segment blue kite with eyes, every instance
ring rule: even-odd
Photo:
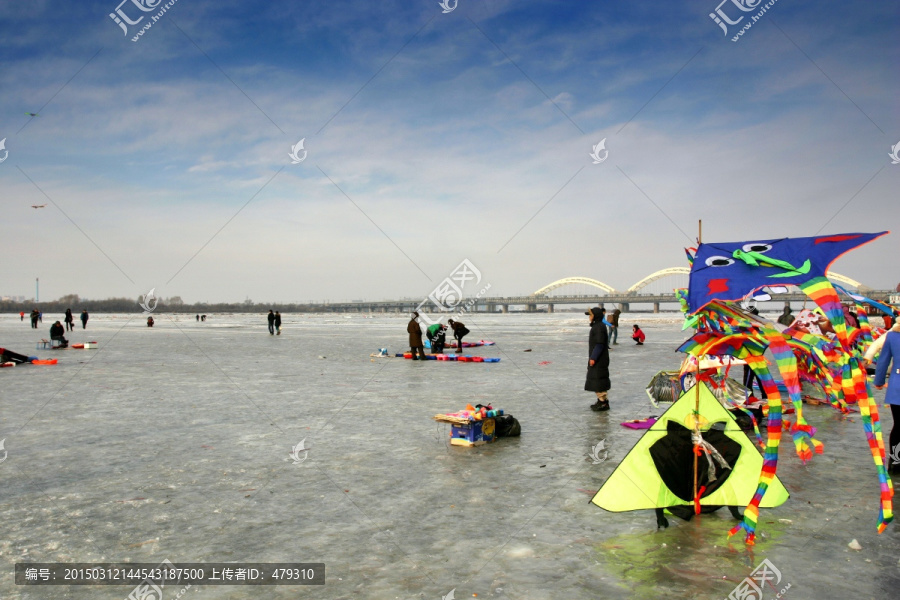
[[[885,231],[878,233],[855,233],[825,236],[722,243],[700,244],[695,255],[690,275],[688,302],[689,313],[694,313],[713,300],[738,300],[763,287],[797,285],[818,277],[824,277],[832,263],[845,253],[889,233]]]

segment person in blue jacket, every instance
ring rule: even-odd
[[[589,408],[595,411],[606,411],[610,409],[608,398],[608,391],[611,387],[609,376],[609,349],[607,325],[604,318],[604,309],[595,307],[584,313],[590,317],[589,351],[589,361],[584,389],[595,393],[598,401]]]
[[[885,400],[890,407],[893,420],[893,426],[890,434],[886,460],[888,473],[895,474],[900,473],[900,324],[895,324],[886,335],[885,341],[877,360],[877,366],[874,383],[877,389],[882,389],[885,385],[886,377],[890,371],[891,376],[889,380]]]

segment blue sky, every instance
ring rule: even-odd
[[[109,17],[118,1],[6,3],[0,7],[0,134],[10,155],[0,166],[0,236],[5,259],[0,267],[0,294],[33,295],[34,278],[40,276],[45,300],[74,292],[84,297],[135,296],[150,290],[191,301],[289,301],[426,296],[463,258],[474,262],[497,294],[525,294],[563,276],[589,276],[623,289],[657,269],[681,264],[700,217],[707,242],[856,231],[898,230],[900,169],[887,155],[900,138],[899,6],[889,3],[779,0],[735,43],[708,17],[718,2],[519,2],[462,0],[446,15],[436,1],[283,3],[179,0],[135,43]],[[899,231],[839,260],[834,269],[876,288],[895,287],[900,276],[891,259],[900,255]],[[609,158],[593,165],[591,147],[605,137]],[[308,156],[294,165],[287,153],[303,137]],[[121,8],[134,19],[143,14],[130,1]],[[734,18],[741,14],[730,2],[722,8]]]

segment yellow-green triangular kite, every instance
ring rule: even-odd
[[[721,404],[704,382],[687,390],[677,400],[641,438],[590,501],[603,509],[614,512],[693,505],[693,444],[690,436],[694,428],[693,415],[698,392],[701,436],[717,450],[730,469],[725,468],[712,457],[715,479],[708,478],[709,462],[706,453],[698,458],[698,489],[705,487],[698,503],[702,506],[746,506],[755,494],[764,458],[726,409]],[[790,495],[776,476],[769,486],[760,506],[769,509],[784,503]]]

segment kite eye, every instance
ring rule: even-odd
[[[706,265],[712,267],[725,267],[734,264],[735,261],[732,258],[723,256],[712,256],[706,259]]]
[[[743,245],[742,249],[745,252],[751,252],[764,253],[769,251],[773,247],[769,244],[759,243],[751,243]]]

